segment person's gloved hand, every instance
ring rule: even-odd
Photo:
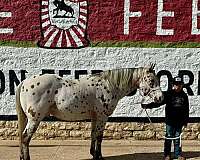
[[[150,109],[154,108],[155,103],[153,102],[152,102],[148,104],[141,104],[141,107],[144,109]]]

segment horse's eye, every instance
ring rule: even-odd
[[[149,86],[150,84],[151,89],[152,88],[154,84],[154,80],[151,80]]]

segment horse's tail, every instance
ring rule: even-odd
[[[20,95],[22,84],[23,83],[20,83],[17,88],[16,91],[16,108],[18,119],[18,125],[19,139],[21,143],[23,140],[23,132],[26,126],[27,120],[27,118],[22,108],[20,100]]]

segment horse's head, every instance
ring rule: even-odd
[[[150,101],[156,103],[160,103],[162,102],[164,97],[159,85],[159,82],[154,70],[155,65],[152,65],[149,67],[144,68],[143,73],[143,74],[140,79],[139,86],[140,92],[143,96],[142,104],[143,103],[147,103],[147,100],[146,102],[145,97],[148,97],[152,100]],[[150,103],[149,101],[148,103]]]

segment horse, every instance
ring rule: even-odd
[[[67,13],[63,14],[65,15],[69,12],[71,15],[72,18],[74,14],[74,11],[72,7],[65,4],[64,0],[58,1],[60,0],[54,0],[53,3],[56,7],[57,8],[53,9],[53,15],[56,10],[56,16],[58,16],[58,11],[60,10],[61,11],[63,10]]]
[[[153,70],[153,66],[149,67],[127,68],[116,69],[104,71],[97,74],[84,76],[79,79],[65,79],[54,74],[35,75],[30,78],[23,81],[17,86],[16,93],[16,106],[18,121],[20,156],[20,160],[30,160],[29,149],[29,145],[32,136],[37,129],[40,122],[47,116],[53,116],[61,120],[68,121],[76,121],[91,120],[91,124],[92,128],[91,133],[91,140],[90,153],[93,157],[94,160],[98,160],[103,159],[101,151],[101,145],[103,138],[103,132],[108,118],[113,112],[117,105],[119,100],[128,95],[139,90],[143,96],[147,96],[151,97],[152,101],[159,104],[163,99],[163,95],[159,85],[159,82]]]

